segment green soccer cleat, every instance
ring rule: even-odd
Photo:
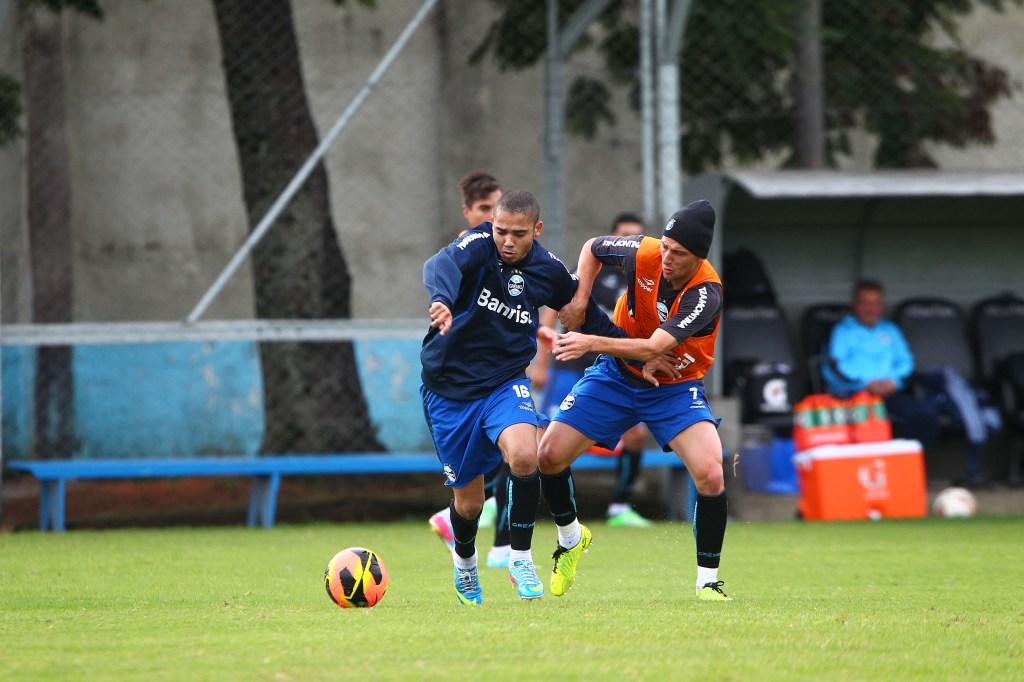
[[[696,591],[697,598],[702,601],[732,601],[732,598],[725,594],[722,588],[724,581],[717,581],[707,583]]]
[[[573,586],[577,565],[583,554],[587,552],[592,542],[592,532],[585,526],[581,524],[581,539],[575,546],[569,549],[564,548],[559,545],[552,556],[554,560],[553,572],[550,583],[551,593],[555,596],[562,596]]]
[[[607,524],[613,527],[625,527],[646,528],[652,526],[652,522],[644,517],[634,510],[630,508],[616,514],[608,517]]]
[[[490,497],[485,500],[478,522],[478,528],[489,528],[494,526],[497,516],[497,503],[495,497]]]

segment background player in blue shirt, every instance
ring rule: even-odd
[[[543,231],[538,201],[528,192],[513,192],[503,195],[496,205],[494,221],[468,231],[424,263],[424,284],[430,296],[431,328],[424,340],[421,353],[423,409],[453,501],[450,513],[456,545],[453,553],[455,590],[461,603],[482,604],[475,545],[478,518],[484,501],[483,476],[504,458],[510,468],[507,515],[511,544],[509,574],[522,599],[542,597],[543,588],[535,569],[530,548],[540,490],[537,463],[537,417],[525,371],[535,354],[539,307],[559,309],[573,298],[577,284],[562,263],[534,239]],[[584,325],[593,333],[623,336],[591,300]]]

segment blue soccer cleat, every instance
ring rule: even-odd
[[[512,583],[516,586],[519,596],[525,600],[537,599],[543,596],[544,592],[543,584],[538,576],[533,562],[524,558],[509,562],[509,576]]]
[[[460,602],[467,605],[481,605],[483,602],[483,594],[479,579],[478,571],[477,567],[467,569],[463,569],[456,566],[454,569],[454,586],[457,597]]]

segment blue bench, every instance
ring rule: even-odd
[[[250,477],[251,483],[247,522],[250,527],[257,525],[268,528],[274,525],[281,477],[287,475],[333,475],[431,473],[440,475],[438,462],[434,453],[383,453],[375,454],[288,456],[270,456],[254,458],[223,458],[80,460],[15,461],[7,464],[9,470],[28,473],[40,481],[39,529],[43,531],[65,531],[65,489],[67,480],[106,480],[160,478],[237,476]],[[643,461],[645,467],[667,467],[682,471],[682,464],[674,454],[657,451],[645,451]],[[573,465],[573,470],[614,469],[614,458],[583,454]]]

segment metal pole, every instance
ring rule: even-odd
[[[612,0],[588,0],[585,4],[578,8],[569,18],[559,36],[559,53],[563,58],[569,55],[577,42],[583,35],[587,28],[607,7]]]
[[[654,225],[656,208],[655,163],[655,118],[654,103],[652,19],[652,0],[640,0],[640,85],[642,136],[642,175],[643,215],[646,224],[649,228]]]
[[[544,198],[542,214],[545,225],[544,242],[553,253],[564,256],[566,227],[562,151],[563,127],[562,95],[565,59],[588,27],[609,4],[611,0],[588,0],[569,17],[563,30],[559,30],[558,0],[547,0],[546,26],[547,48],[545,59],[544,90],[545,98],[544,173]]]
[[[677,72],[673,59],[666,59],[667,44],[667,0],[657,0],[656,20],[658,49],[657,67],[657,142],[659,193],[659,202],[657,220],[660,225],[679,207],[681,188],[678,165],[679,148],[678,141],[678,109]]]
[[[666,4],[666,0],[658,0],[657,20],[660,28],[658,39],[659,51],[658,76],[658,155],[660,168],[659,177],[661,184],[660,219],[665,220],[682,204],[682,185],[680,129],[679,82],[679,53],[691,0],[673,0],[670,16]]]
[[[553,253],[564,256],[564,217],[561,150],[562,138],[562,56],[560,52],[558,21],[558,0],[547,0],[546,32],[547,38],[547,48],[545,60],[545,102],[544,205],[542,209],[545,224],[544,241]]]
[[[821,0],[804,0],[803,7],[800,13],[797,49],[798,66],[797,71],[797,94],[798,114],[797,153],[800,167],[819,170],[825,166],[825,128],[823,68],[820,37],[821,31]]]
[[[371,74],[356,96],[284,190],[214,282],[188,315],[187,322],[195,322],[200,318],[260,240],[266,233],[303,184],[338,136],[350,121],[383,75],[433,7],[437,4],[437,0],[423,0],[421,7]]]

